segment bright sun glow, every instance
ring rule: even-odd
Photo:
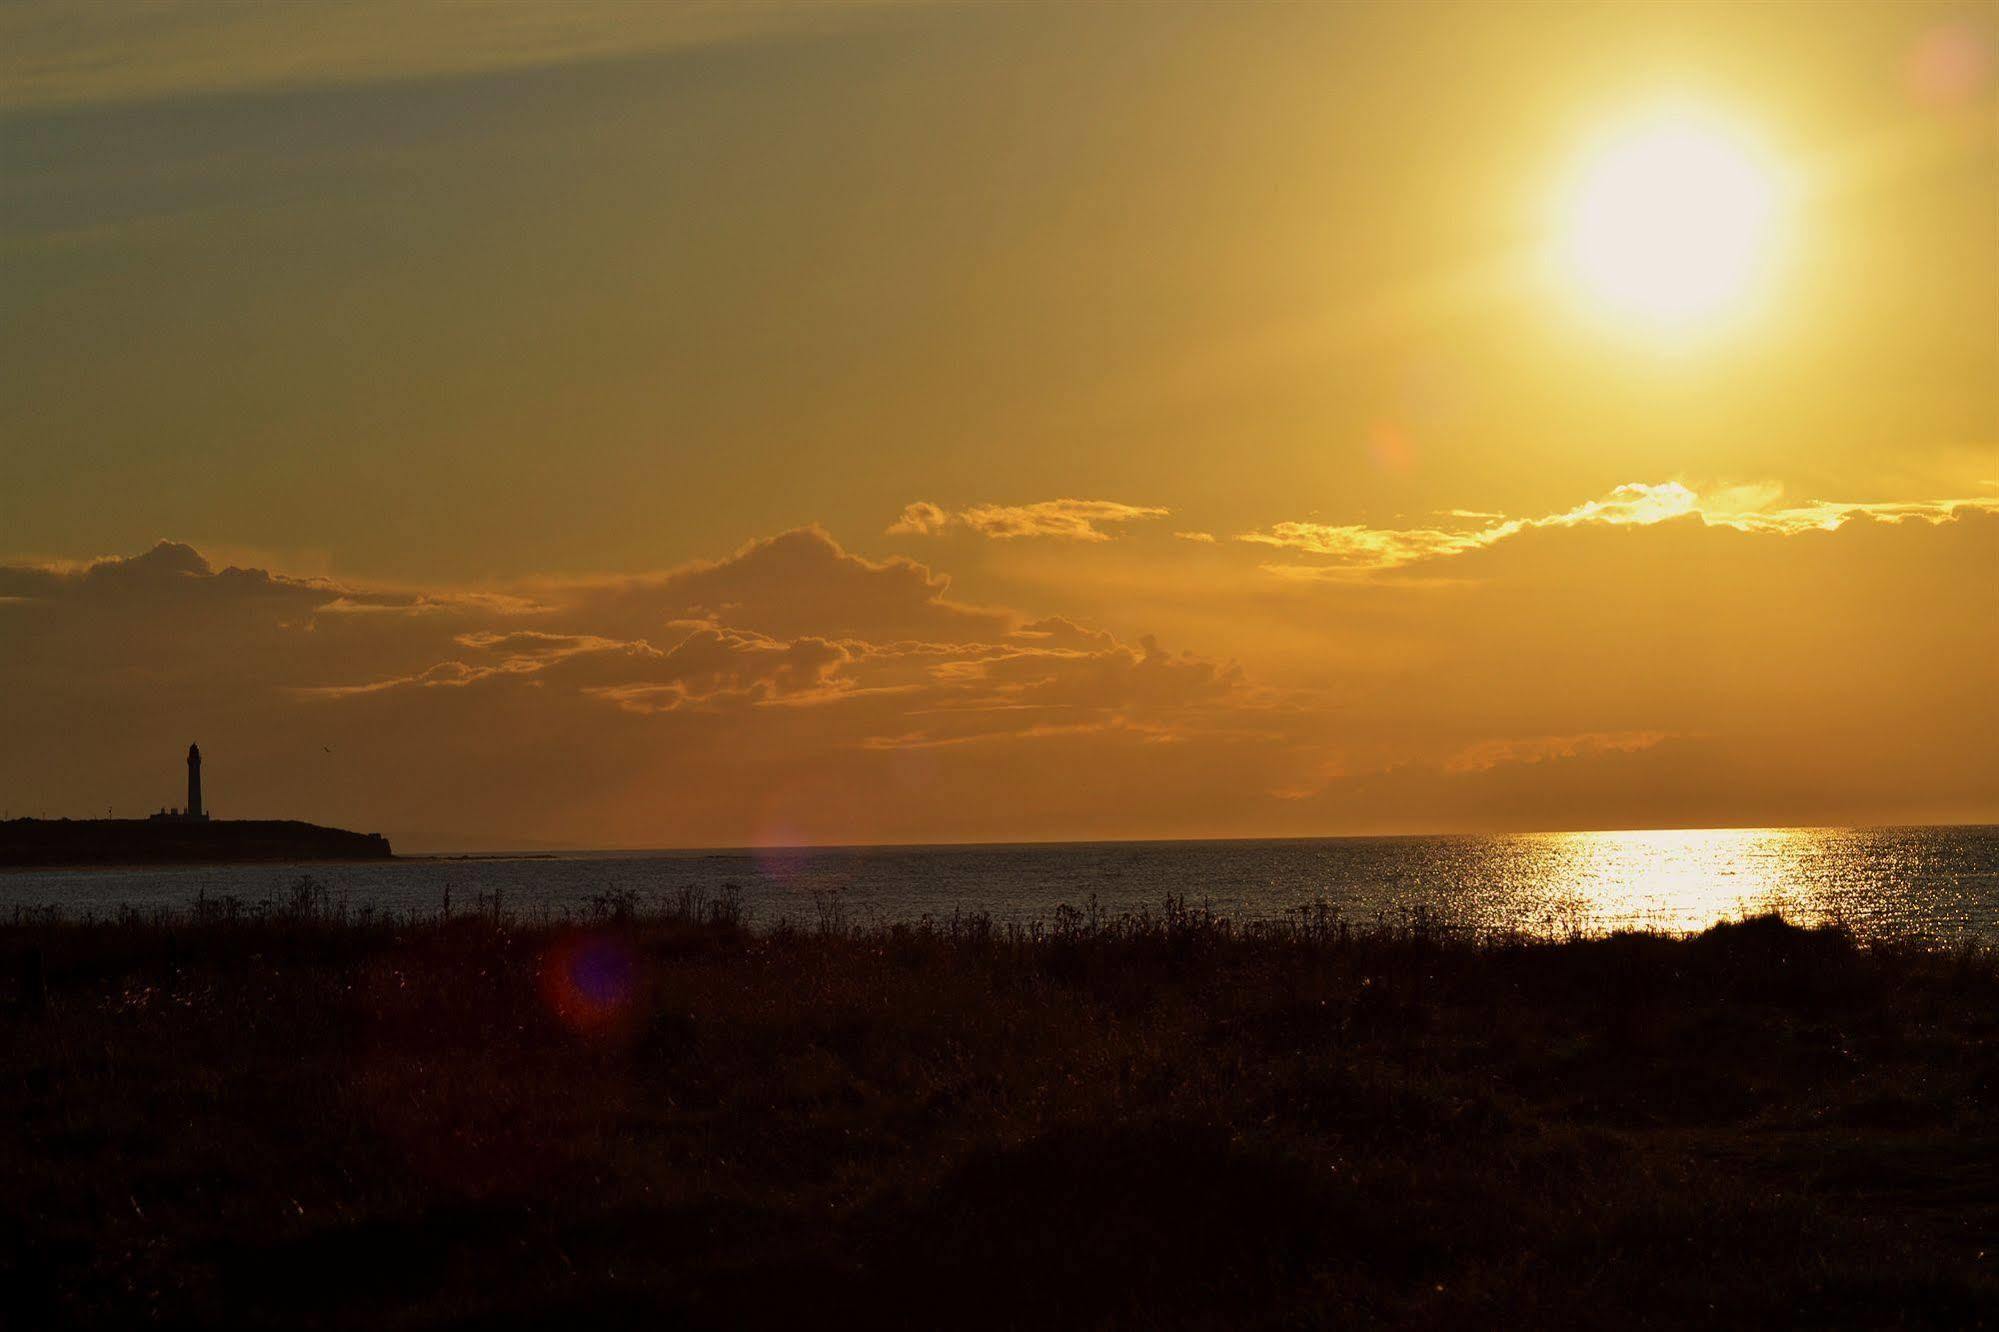
[[[1709,326],[1746,303],[1771,258],[1780,211],[1778,176],[1747,141],[1714,122],[1684,113],[1652,117],[1606,139],[1584,160],[1564,201],[1558,256],[1569,279],[1599,307],[1620,318],[1660,331],[1681,332]]]

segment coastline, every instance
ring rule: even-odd
[[[162,815],[146,819],[16,819],[0,822],[0,866],[39,869],[73,866],[114,867],[170,867],[205,864],[281,864],[394,859],[389,841],[378,833],[362,833],[294,820],[214,820],[202,817]]]
[[[398,864],[431,859],[423,856],[390,855],[385,857],[338,857],[253,859],[89,861],[38,864],[0,863],[0,875],[125,870],[160,870],[246,868],[281,868],[292,865],[304,869],[321,866]]]

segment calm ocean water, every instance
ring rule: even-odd
[[[645,902],[686,889],[739,891],[756,924],[816,920],[822,903],[837,902],[846,920],[864,924],[983,912],[1004,920],[1047,919],[1059,904],[1086,905],[1093,896],[1106,913],[1157,907],[1171,896],[1243,918],[1269,918],[1321,900],[1356,925],[1419,911],[1454,925],[1548,932],[1643,927],[1682,932],[1773,907],[1803,923],[1842,919],[1867,936],[1918,935],[1943,941],[1973,938],[1999,944],[1999,828],[1765,829],[1304,840],[603,853],[551,857],[415,858],[391,863],[0,872],[0,910],[56,904],[73,914],[108,914],[123,906],[183,905],[199,896],[281,901],[300,875],[309,874],[349,905],[434,913],[449,895],[455,910],[497,890],[509,909],[584,913],[593,895],[629,891]]]

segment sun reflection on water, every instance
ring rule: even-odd
[[[1812,878],[1799,872],[1808,860],[1816,832],[1805,829],[1716,829],[1568,833],[1545,835],[1547,864],[1539,885],[1576,916],[1579,928],[1643,927],[1671,931],[1696,931],[1722,920],[1774,909],[1801,923],[1819,923],[1836,914],[1833,904],[1815,891]]]
[[[648,902],[688,891],[737,895],[755,925],[813,924],[831,902],[833,917],[858,922],[947,921],[958,915],[984,915],[1000,922],[1048,921],[1059,906],[1094,907],[1104,915],[1157,910],[1170,897],[1243,920],[1279,920],[1302,909],[1322,908],[1360,927],[1420,916],[1452,930],[1560,935],[1642,928],[1686,933],[1753,912],[1777,910],[1801,924],[1842,921],[1862,936],[1999,943],[1999,827],[1905,827],[1897,828],[1785,828],[1299,839],[1267,841],[848,848],[584,855],[466,864],[425,860],[314,866],[313,873],[340,897],[394,911],[434,912],[447,889],[464,898],[497,890],[522,909],[584,914],[609,886]],[[235,896],[253,902],[271,894],[274,870],[266,865],[11,873],[0,877],[0,907],[62,901],[79,913]],[[588,1024],[619,1010],[619,959],[586,951],[556,957],[548,980],[559,1011]]]

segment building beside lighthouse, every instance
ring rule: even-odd
[[[206,822],[208,818],[203,801],[201,778],[202,760],[198,745],[190,744],[186,759],[187,769],[187,791],[185,807],[178,809],[166,808],[151,816],[152,820],[164,820],[194,822]]]

